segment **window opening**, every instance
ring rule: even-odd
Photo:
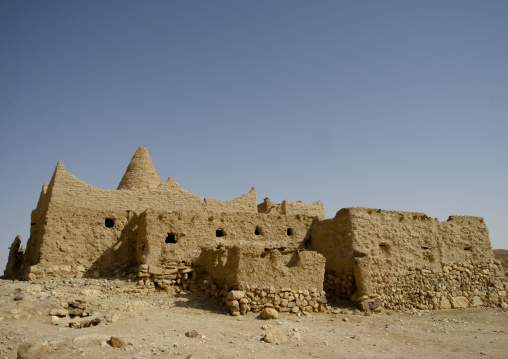
[[[105,218],[105,227],[108,228],[113,228],[114,226],[114,219],[107,218],[106,220]]]
[[[219,229],[217,230],[216,231],[216,237],[223,237],[224,235],[224,234],[223,230]]]
[[[288,228],[286,234],[287,232],[287,236],[292,236],[293,234],[293,229],[292,228]]]
[[[177,243],[177,239],[175,234],[173,233],[168,233],[168,234],[166,238],[165,243]]]
[[[258,226],[257,226],[254,233],[256,234],[254,235],[261,235],[262,233],[261,228]]]

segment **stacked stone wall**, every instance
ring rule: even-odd
[[[226,305],[232,316],[243,315],[249,312],[259,312],[265,308],[273,308],[279,312],[296,313],[302,312],[307,313],[326,311],[328,308],[327,300],[325,291],[314,288],[295,290],[288,288],[283,288],[278,290],[274,287],[241,285],[230,289],[218,285],[212,280],[206,280],[201,284],[201,289],[211,296],[216,298],[222,303]]]
[[[335,294],[337,297],[348,299],[354,294],[356,290],[356,286],[354,276],[352,271],[350,272],[345,271],[338,274],[333,271],[327,271],[325,275],[324,286],[325,290],[329,293]]]
[[[137,274],[139,286],[150,287],[166,290],[170,288],[180,288],[184,290],[189,290],[196,282],[197,278],[197,274],[195,270],[192,266],[173,262],[175,263],[169,263],[164,267],[149,266],[145,264],[139,266],[139,270]]]
[[[433,269],[413,268],[409,271],[396,273],[384,272],[373,272],[371,279],[373,292],[368,300],[375,298],[383,303],[385,308],[398,310],[411,308],[426,309],[440,309],[478,307],[497,306],[508,307],[507,287],[502,268],[499,262],[457,262],[455,263],[446,263],[442,267]],[[358,298],[359,301],[367,298]]]

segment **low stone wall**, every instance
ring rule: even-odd
[[[380,301],[386,309],[392,309],[397,310],[414,308],[423,309],[441,309],[494,306],[508,307],[507,288],[507,283],[504,279],[504,273],[499,261],[478,263],[466,262],[446,263],[440,268],[431,270],[423,268],[413,268],[407,272],[399,273],[376,272],[371,274],[373,294],[366,298],[355,298],[359,302],[366,301],[365,307],[368,302]]]
[[[161,289],[166,289],[172,286],[181,286],[183,290],[188,290],[191,285],[195,284],[197,277],[197,273],[191,266],[181,265],[175,265],[164,268],[143,264],[139,266],[139,271],[137,275],[138,279],[139,279],[137,284],[141,286],[153,287],[157,287]]]
[[[221,288],[212,281],[204,280],[200,288],[209,295],[216,298],[227,306],[232,316],[244,315],[249,312],[258,312],[266,307],[270,307],[280,312],[286,312],[295,313],[302,312],[307,313],[324,311],[328,309],[327,300],[325,291],[320,291],[316,288],[311,288],[307,290],[293,290],[290,288],[284,288],[277,290],[273,287],[261,287],[245,285],[241,285],[232,290]]]
[[[332,293],[339,297],[348,299],[355,293],[356,287],[354,279],[353,272],[343,272],[338,274],[334,271],[327,271],[325,275],[324,288],[328,293]]]

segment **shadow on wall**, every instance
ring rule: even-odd
[[[138,215],[132,214],[128,221],[122,230],[119,238],[112,246],[106,249],[103,253],[88,269],[84,274],[85,277],[102,277],[124,275],[130,272],[136,273],[137,269],[136,252],[137,230]],[[109,226],[107,222],[105,226]]]

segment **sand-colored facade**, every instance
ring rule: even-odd
[[[480,217],[456,216],[442,223],[421,213],[377,210],[366,208],[346,208],[339,211],[333,219],[326,219],[322,201],[310,204],[288,201],[273,203],[267,198],[258,205],[255,188],[231,201],[208,200],[186,191],[171,178],[162,183],[146,148],[140,147],[134,155],[125,174],[116,190],[99,190],[67,172],[62,164],[58,163],[50,183],[43,186],[38,204],[31,217],[31,233],[26,250],[21,249],[19,237],[13,244],[4,276],[11,278],[36,279],[54,276],[63,277],[101,277],[122,276],[138,281],[139,285],[161,290],[180,285],[187,287],[199,284],[212,295],[225,299],[232,313],[238,314],[271,306],[281,311],[317,311],[326,309],[326,292],[355,300],[362,309],[421,307],[430,309],[490,305],[506,306],[506,285],[499,262],[494,261],[486,224]]]

